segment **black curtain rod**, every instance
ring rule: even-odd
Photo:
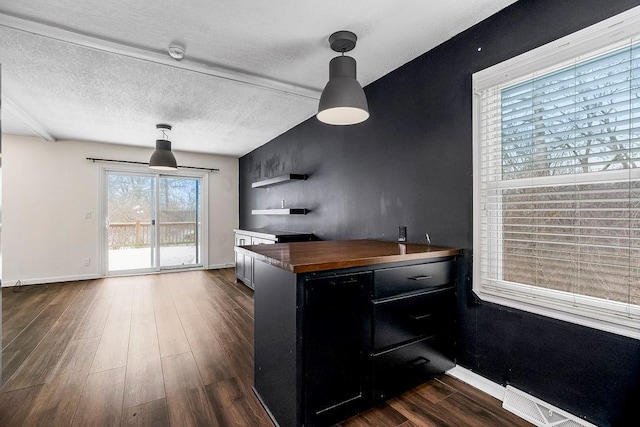
[[[133,161],[117,160],[109,159],[95,158],[87,157],[86,159],[91,161],[95,163],[96,161],[105,162],[109,162],[129,164],[133,164],[144,165],[148,166],[148,163],[142,162]],[[213,172],[217,172],[221,170],[217,168],[207,168],[187,166],[177,166],[178,168],[183,169],[188,169],[205,170]]]

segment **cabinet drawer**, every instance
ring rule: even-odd
[[[455,298],[454,289],[447,288],[417,295],[413,295],[373,302],[373,347],[378,350],[411,340],[434,335],[451,330],[454,322]]]
[[[455,366],[453,359],[453,347],[452,342],[446,335],[434,338],[426,339],[380,354],[373,356],[373,376],[374,400],[383,401],[392,396],[412,388],[439,374]]]
[[[398,294],[423,290],[453,284],[454,280],[454,261],[444,261],[438,262],[376,270],[374,277],[374,298],[382,298]]]
[[[274,244],[277,243],[273,240],[266,239],[262,238],[255,237],[251,237],[251,240],[250,244],[255,245],[270,244]]]

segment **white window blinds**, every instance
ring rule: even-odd
[[[640,133],[640,44],[630,43],[588,59],[575,59],[571,65],[518,78],[516,82],[497,84],[478,91],[477,122],[479,126],[475,159],[475,182],[477,227],[474,260],[474,288],[481,295],[493,295],[548,307],[570,314],[619,324],[640,333]]]

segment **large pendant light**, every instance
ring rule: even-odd
[[[329,65],[329,80],[321,95],[317,116],[318,120],[331,125],[350,125],[360,123],[368,119],[369,115],[368,104],[364,91],[356,79],[356,62],[354,58],[344,55],[344,53],[352,50],[356,46],[357,37],[352,31],[337,31],[330,36],[329,41],[332,50],[343,54],[332,59]]]
[[[168,139],[167,134],[173,128],[169,125],[165,124],[157,124],[156,128],[162,132],[162,139],[156,140],[156,149],[152,155],[149,162],[149,168],[157,170],[177,170],[177,162],[171,150],[171,143]]]

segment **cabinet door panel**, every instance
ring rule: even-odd
[[[254,289],[254,265],[256,261],[251,257],[247,256],[245,256],[245,273],[244,282],[249,288]]]
[[[235,252],[235,263],[236,277],[241,280],[243,280],[245,276],[245,255],[240,253]]]
[[[305,357],[305,391],[307,414],[306,418],[309,425],[322,425],[340,420],[342,414],[353,413],[354,408],[360,408],[365,400],[366,374],[367,365],[364,348],[368,317],[367,312],[368,307],[367,298],[370,292],[371,273],[359,273],[357,274],[307,280],[305,287],[304,335],[305,339],[304,351]]]
[[[236,277],[246,285],[251,288],[253,288],[253,259],[250,257],[241,253],[235,252],[235,261]],[[235,236],[235,246],[251,245],[253,239],[247,235],[236,233]]]

